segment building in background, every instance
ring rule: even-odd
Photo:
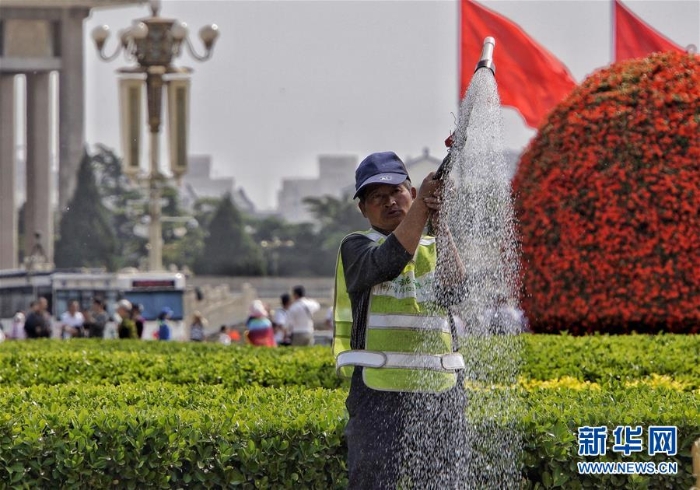
[[[236,189],[234,177],[212,177],[212,160],[210,155],[190,155],[188,159],[188,172],[183,175],[179,191],[182,206],[190,210],[197,200],[203,198],[221,198],[228,192],[231,196],[234,204],[239,211],[252,215],[256,215],[256,208],[243,189]]]
[[[357,156],[353,155],[320,155],[318,159],[319,169],[319,178],[290,178],[282,180],[282,188],[278,193],[277,215],[291,223],[311,222],[314,218],[309,212],[303,200],[308,197],[321,197],[327,194],[338,199],[347,194],[351,197],[354,193],[354,172],[359,163]],[[423,179],[429,172],[437,170],[446,153],[437,157],[430,155],[429,148],[424,148],[422,154],[415,158],[408,156],[403,159],[410,177],[414,186],[419,187]],[[509,167],[510,177],[514,174],[519,156],[519,152],[508,150],[504,154]]]
[[[321,197],[327,195],[337,198],[341,198],[349,192],[351,197],[353,186],[347,184],[354,182],[354,173],[358,163],[358,158],[354,155],[320,155],[318,158],[319,178],[298,178],[282,180],[282,188],[278,193],[278,199],[277,214],[285,220],[291,223],[312,222],[314,219],[303,202],[304,197]]]
[[[410,156],[403,159],[413,186],[419,188],[422,181],[431,171],[436,171],[442,162],[443,157],[439,158],[430,155],[429,150],[426,146],[419,157],[412,158]]]
[[[54,218],[53,196],[58,195],[59,213],[64,210],[75,189],[78,169],[85,143],[84,118],[84,74],[83,25],[92,8],[107,7],[142,3],[142,0],[1,0],[0,5],[0,172],[3,176],[0,182],[0,268],[17,268],[19,253],[16,210],[17,202],[15,179],[17,158],[16,145],[20,132],[24,133],[22,140],[27,142],[24,161],[26,175],[25,238],[24,244],[25,260],[37,256],[36,263],[24,264],[31,268],[40,264],[49,266],[53,262]],[[52,180],[52,160],[54,151],[58,156],[58,186]],[[58,106],[57,127],[53,124],[52,110]],[[35,251],[41,249],[41,262]],[[17,115],[21,108],[24,117]],[[23,100],[19,100],[19,93],[23,93]],[[60,142],[54,150],[54,141]]]

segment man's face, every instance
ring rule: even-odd
[[[378,184],[369,186],[365,192],[363,200],[359,203],[359,207],[364,217],[367,218],[372,226],[384,231],[391,232],[399,225],[406,215],[416,194],[415,188],[408,189],[403,184],[399,185]]]

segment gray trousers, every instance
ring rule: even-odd
[[[466,394],[463,388],[464,374],[460,373],[455,388],[439,394],[377,391],[366,387],[362,379],[362,368],[355,368],[346,405],[349,415],[345,433],[348,450],[348,465],[349,489],[375,489],[379,490],[403,488],[426,489],[463,489],[466,463]]]

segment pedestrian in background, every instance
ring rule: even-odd
[[[103,338],[106,324],[110,320],[105,308],[104,304],[100,298],[94,298],[92,302],[92,316],[93,320],[88,331],[89,338]]]
[[[13,317],[11,329],[9,338],[16,340],[22,340],[26,339],[26,333],[24,329],[25,321],[26,319],[24,313],[21,311],[17,311]]]
[[[158,328],[158,340],[166,341],[171,339],[171,329],[167,321],[172,316],[173,312],[171,308],[167,306],[164,306],[158,316],[159,327]]]
[[[291,304],[291,296],[287,293],[285,293],[280,296],[281,308],[277,308],[274,312],[272,320],[274,334],[277,345],[291,345],[291,336],[288,330],[287,324],[288,310]]]
[[[272,324],[269,318],[267,310],[261,300],[257,299],[252,302],[249,311],[249,317],[246,322],[246,339],[251,345],[258,346],[274,347],[276,346]]]
[[[116,311],[119,321],[117,331],[119,339],[134,339],[138,338],[135,324],[132,318],[132,303],[125,299],[121,299],[117,304]]]
[[[194,311],[192,319],[190,326],[190,341],[200,342],[204,341],[205,337],[205,330],[207,322],[199,311]]]
[[[32,310],[26,319],[24,327],[27,338],[50,338],[52,334],[51,321],[50,315],[48,312],[48,302],[46,298],[42,297],[36,301],[32,302],[30,306]]]
[[[287,321],[288,328],[291,333],[291,346],[310,346],[314,344],[314,325],[313,314],[320,309],[320,305],[317,301],[305,297],[305,289],[302,285],[298,285],[293,288],[292,295],[294,301],[288,310]]]
[[[68,304],[68,310],[61,314],[60,318],[61,330],[61,339],[68,339],[76,337],[82,337],[83,333],[83,327],[85,320],[84,315],[79,310],[79,304],[77,300],[70,300]]]
[[[218,342],[224,345],[230,345],[231,343],[231,337],[229,336],[228,329],[226,325],[221,325],[220,327],[220,331],[218,339]]]
[[[144,306],[141,304],[134,304],[132,310],[132,319],[134,322],[136,328],[137,338],[141,339],[143,337],[144,323],[144,319],[143,314]]]

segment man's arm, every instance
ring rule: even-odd
[[[357,234],[348,236],[341,245],[341,258],[344,268],[347,291],[351,294],[370,289],[374,285],[390,280],[399,275],[407,263],[411,260],[412,256],[401,244],[395,235],[390,234],[382,244],[377,243],[365,236]]]
[[[394,235],[409,254],[414,255],[417,248],[431,212],[438,209],[440,205],[440,200],[437,193],[442,184],[440,180],[434,180],[434,172],[430,172],[424,179],[410,208],[405,217],[393,232]]]
[[[453,238],[450,230],[445,221],[440,219],[442,200],[445,190],[445,182],[434,192],[438,207],[432,210],[430,218],[435,229],[437,244],[437,250],[436,285],[438,289],[437,293],[446,305],[456,304],[463,300],[467,292],[467,272]],[[446,181],[448,186],[450,181]]]

